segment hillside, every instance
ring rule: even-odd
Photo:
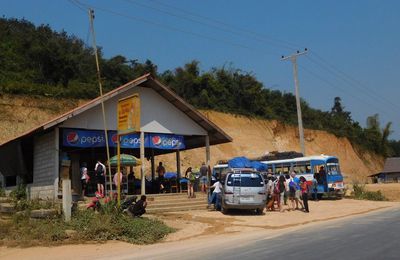
[[[212,164],[221,159],[231,158],[237,156],[257,157],[271,151],[287,151],[298,150],[298,132],[297,128],[285,125],[274,120],[266,120],[252,119],[247,117],[221,113],[212,111],[202,111],[208,118],[219,126],[233,138],[233,142],[226,144],[211,147]],[[313,130],[305,130],[306,153],[309,155],[317,155],[322,153],[332,155],[337,155],[341,161],[342,169],[348,181],[365,181],[367,175],[382,170],[384,159],[367,153],[358,154],[349,141],[345,138],[338,138],[333,135],[323,131]],[[198,165],[205,159],[205,149],[195,149],[195,150],[184,152],[182,156],[184,163],[184,168],[191,164]],[[175,166],[174,156],[160,156],[159,159],[167,162],[167,168]]]
[[[283,151],[298,150],[298,135],[297,128],[283,124],[275,120],[263,120],[212,111],[202,111],[208,118],[220,127],[233,138],[233,142],[226,144],[211,147],[211,163],[215,164],[217,160],[230,158],[237,156],[258,157],[270,151]],[[0,99],[0,144],[12,138],[73,108],[84,102],[78,100],[54,99],[42,97],[33,97],[2,95]],[[305,129],[306,153],[310,155],[323,154],[336,155],[341,159],[342,170],[349,180],[356,180],[365,181],[365,176],[383,169],[383,158],[368,153],[358,154],[347,138],[338,138],[333,135],[322,131]],[[182,162],[182,172],[188,165],[199,166],[205,159],[205,149],[196,149],[190,151],[182,152],[181,156]],[[156,157],[156,161],[163,161],[168,170],[174,171],[175,167],[175,154]]]

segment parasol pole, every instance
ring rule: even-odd
[[[120,194],[121,196],[120,188],[121,184],[120,183],[121,176],[120,175],[120,156],[120,136],[121,135],[117,134],[117,175],[118,173],[117,178],[117,205],[119,209],[120,207]]]

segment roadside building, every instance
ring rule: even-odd
[[[0,174],[3,179],[3,186],[10,188],[22,182],[27,183],[30,197],[53,198],[60,194],[61,163],[65,159],[70,161],[70,176],[72,187],[75,191],[80,191],[80,166],[85,162],[89,171],[93,171],[97,160],[106,162],[107,158],[101,103],[103,99],[105,110],[109,143],[111,156],[116,155],[117,127],[117,105],[119,100],[135,94],[139,94],[140,100],[140,133],[133,133],[121,138],[121,152],[140,157],[140,134],[144,135],[144,159],[151,161],[152,180],[155,176],[154,159],[157,155],[169,153],[176,153],[176,171],[179,178],[181,171],[179,164],[181,151],[202,147],[206,147],[205,161],[210,161],[209,146],[233,141],[231,137],[172,91],[150,75],[146,74],[91,101],[0,145]]]
[[[373,179],[373,182],[398,182],[400,179],[400,157],[394,157],[390,158],[387,158],[384,165],[383,171],[369,176]]]

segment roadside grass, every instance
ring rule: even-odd
[[[109,240],[118,240],[136,244],[149,244],[154,243],[162,239],[168,234],[175,230],[167,226],[162,221],[145,218],[133,218],[117,211],[111,212],[95,212],[91,210],[76,211],[69,223],[64,222],[61,216],[44,219],[30,219],[28,210],[14,215],[10,220],[1,223],[0,228],[0,245],[7,246],[18,246],[22,247],[39,246],[54,246],[64,244],[78,244],[96,242],[105,242]]]
[[[354,184],[353,187],[354,192],[353,194],[355,199],[365,200],[380,201],[386,201],[388,200],[383,194],[380,190],[376,191],[367,191],[365,187],[365,185],[359,184]]]

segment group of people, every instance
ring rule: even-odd
[[[93,182],[95,183],[97,187],[96,196],[104,197],[105,193],[104,190],[105,180],[106,168],[104,164],[99,160],[98,160],[94,168],[94,178]],[[88,184],[92,181],[90,176],[88,173],[87,164],[83,162],[81,169],[80,168],[81,176],[82,194],[84,197]]]
[[[283,213],[284,209],[284,204],[288,205],[288,210],[302,210],[307,213],[309,212],[308,197],[310,192],[317,193],[317,183],[315,180],[311,186],[309,184],[304,176],[297,177],[295,170],[289,175],[280,175],[276,178],[271,175],[273,174],[268,174],[266,182],[267,206],[267,210],[271,211],[278,210]],[[289,201],[289,203],[285,202]]]

